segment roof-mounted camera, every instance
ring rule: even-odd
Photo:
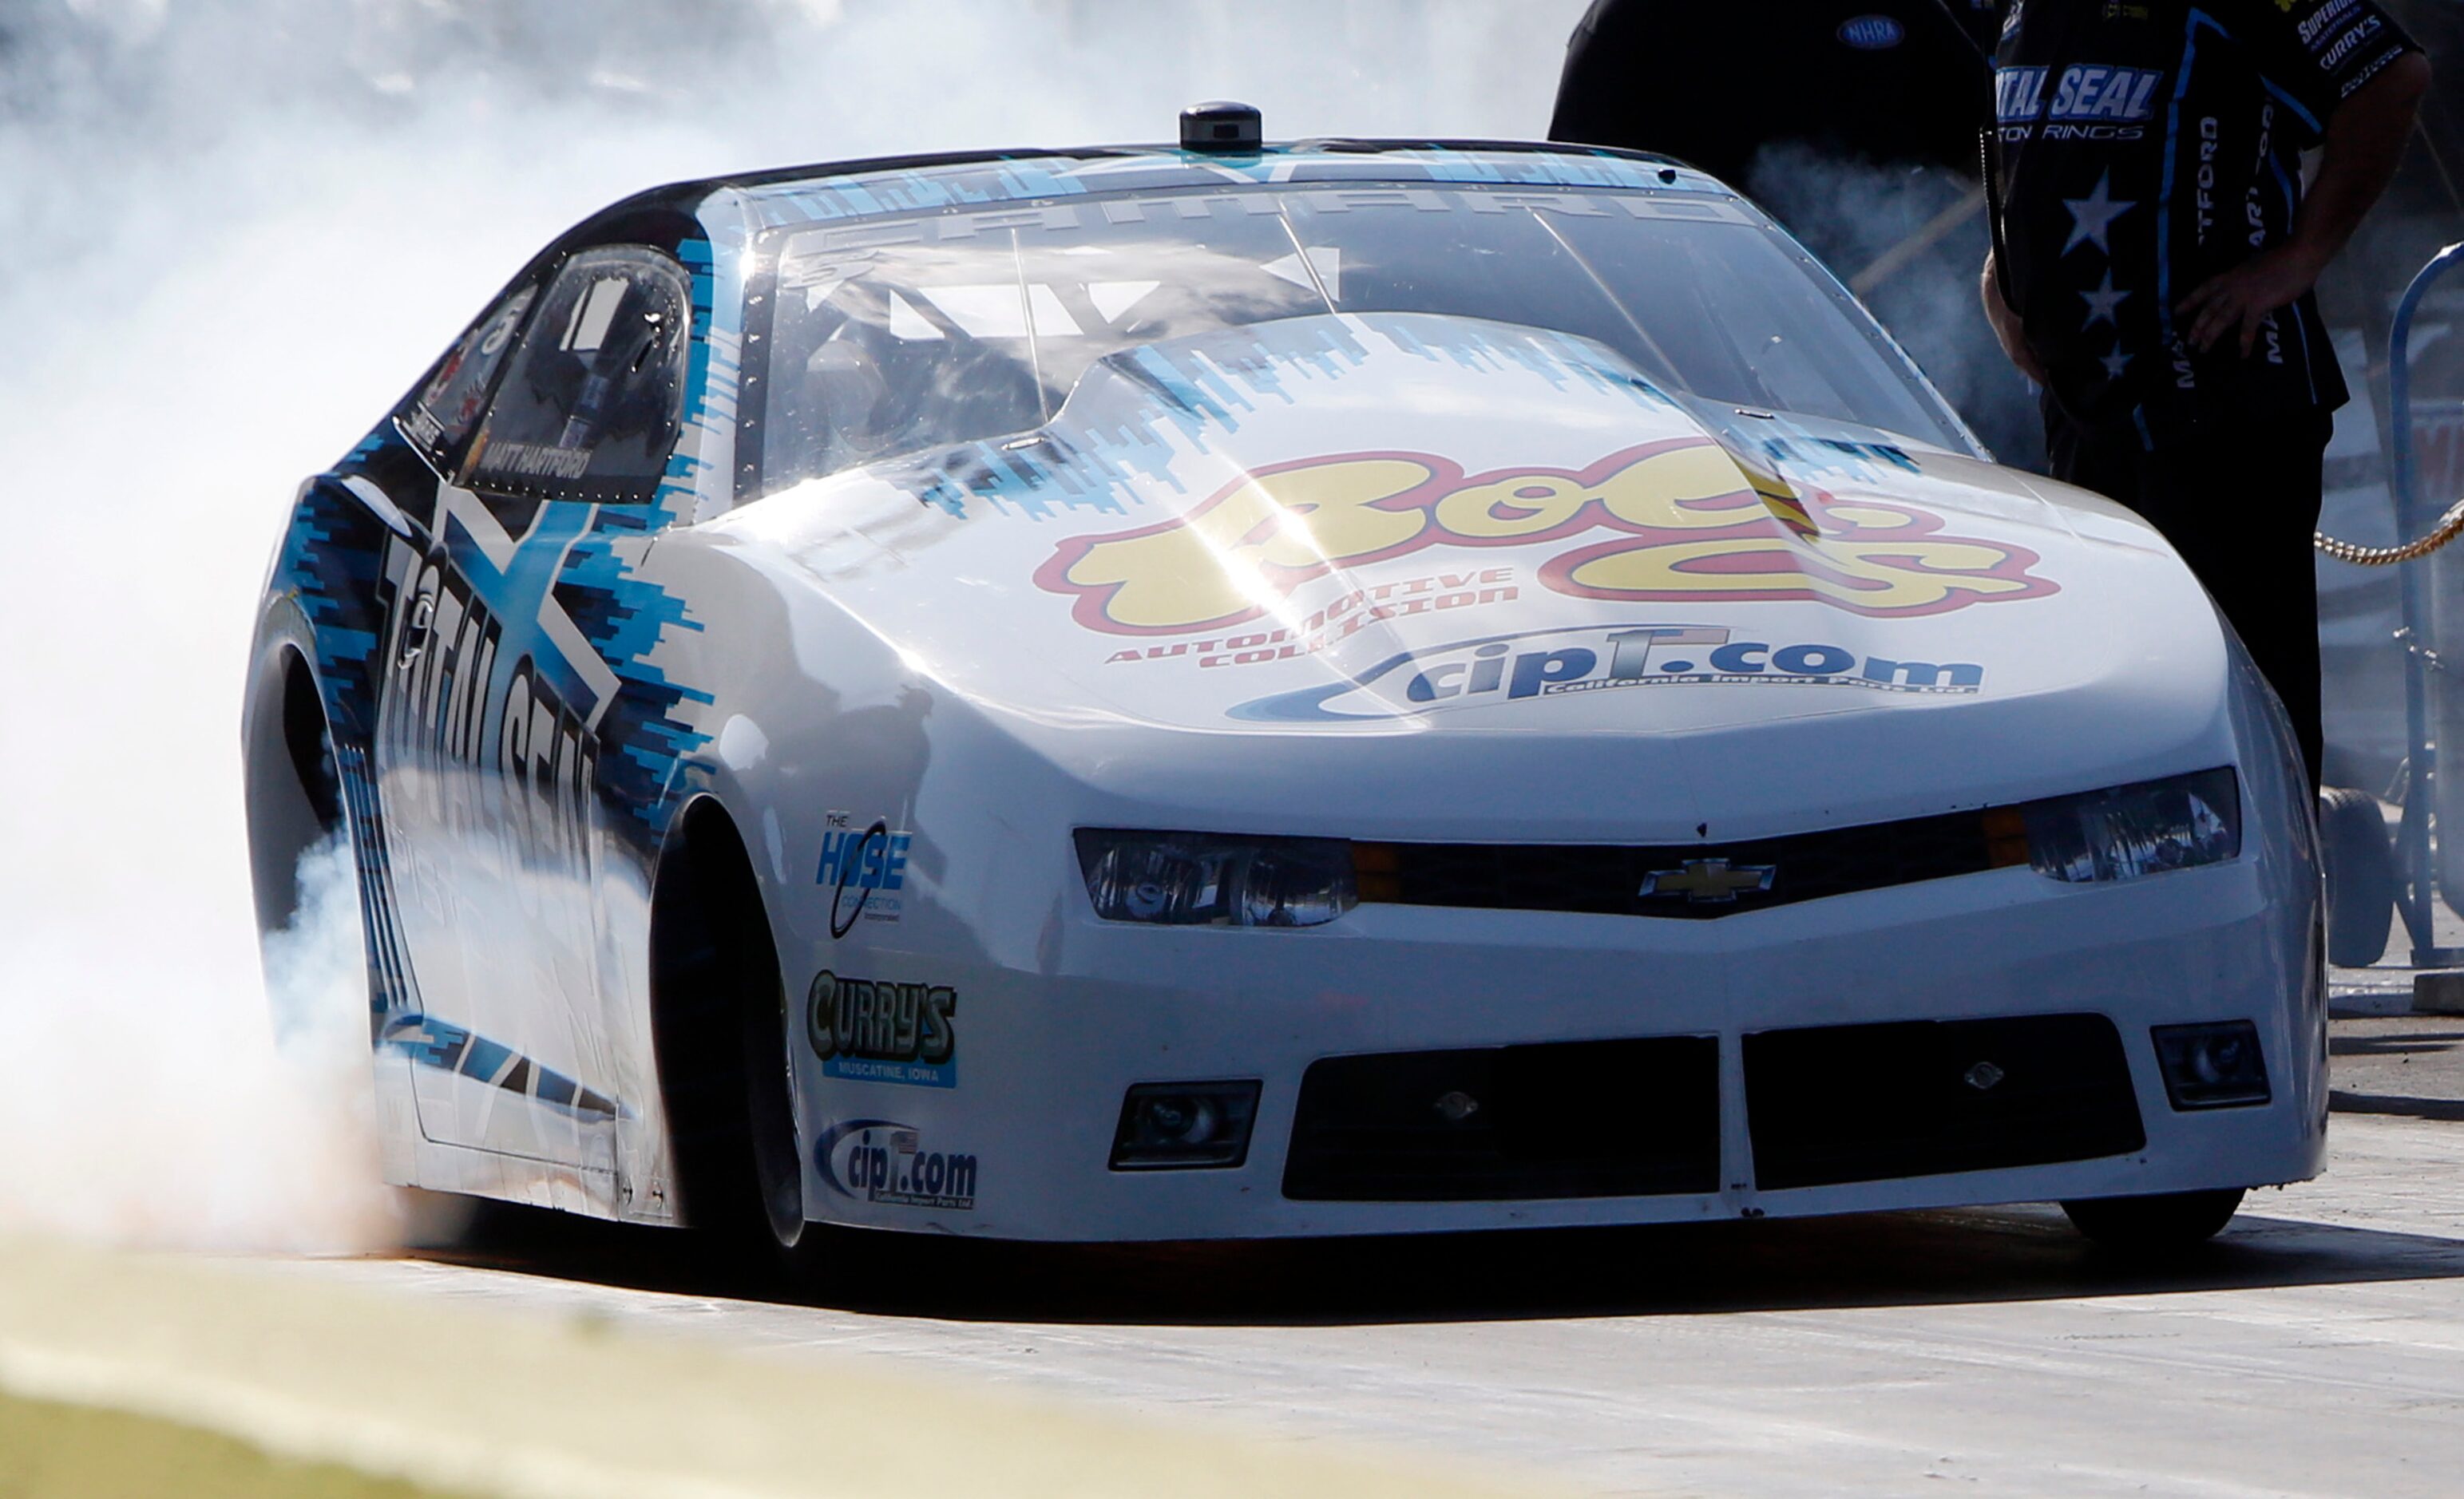
[[[1255,106],[1236,101],[1219,100],[1195,104],[1181,111],[1179,143],[1185,151],[1221,153],[1258,152],[1263,142],[1262,116]]]

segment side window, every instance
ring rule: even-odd
[[[467,440],[484,405],[491,382],[539,291],[535,284],[516,291],[471,327],[436,367],[404,417],[405,434],[441,466]]]
[[[587,250],[569,259],[551,285],[518,347],[465,467],[465,482],[477,489],[518,498],[618,503],[647,503],[654,494],[679,430],[690,318],[688,283],[679,265],[654,250],[629,247]]]

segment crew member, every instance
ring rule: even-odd
[[[1727,0],[1711,5],[1662,0],[1595,0],[1571,38],[1550,134],[1551,141],[1639,149],[1675,157],[1743,188],[1755,157],[1768,144],[1795,141],[1833,157],[1934,165],[1974,177],[1978,170],[1977,118],[1968,80],[1985,74],[1980,52],[1995,35],[1993,0]]]
[[[1571,37],[1550,133],[1553,141],[1675,156],[1745,191],[1848,284],[1920,363],[1982,440],[2008,464],[2041,467],[2041,438],[2034,393],[1995,357],[1979,310],[1943,303],[1940,287],[1964,278],[1985,251],[1979,130],[1999,19],[1998,0],[1595,0]]]
[[[2321,754],[2316,593],[2311,549],[2332,416],[2348,395],[2311,290],[2392,178],[2429,80],[2428,60],[2373,0],[2014,0],[1998,42],[1990,187],[1995,233],[1982,286],[1987,314],[2005,351],[2038,384],[2053,474],[2127,504],[2159,528],[2207,587],[2290,712],[2315,787]],[[2323,148],[2305,191],[2299,156]]]

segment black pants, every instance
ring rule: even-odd
[[[2317,599],[2312,540],[2321,504],[2323,454],[2333,423],[2325,413],[2217,423],[2150,445],[2134,422],[2094,426],[2079,424],[2048,398],[2044,411],[2052,473],[2057,479],[2105,494],[2145,517],[2169,541],[2207,589],[2285,706],[2298,736],[2314,790],[2319,783],[2322,750]]]

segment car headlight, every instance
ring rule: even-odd
[[[1088,890],[1097,913],[1108,920],[1170,925],[1310,926],[1331,922],[1357,903],[1349,843],[1335,839],[1235,836],[1174,832],[1079,830],[1074,836]]]
[[[2028,862],[2040,873],[2068,882],[2101,882],[2132,880],[2167,871],[2225,862],[2239,855],[2241,828],[2237,778],[2232,768],[2221,769],[2035,802],[1989,814],[1989,835],[1999,849],[2010,846],[2009,833],[2023,832]]]

